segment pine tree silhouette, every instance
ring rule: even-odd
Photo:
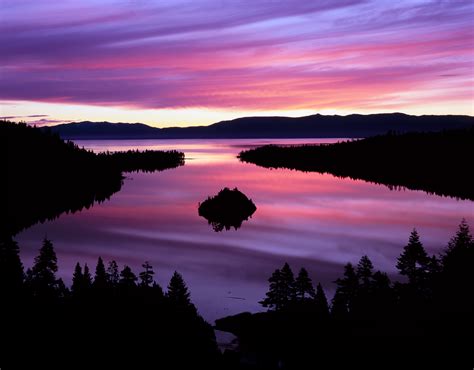
[[[454,276],[462,274],[465,269],[471,270],[472,268],[471,264],[474,251],[474,240],[472,236],[468,225],[465,219],[462,219],[455,236],[449,241],[446,251],[442,255],[442,260],[443,268],[445,272]]]
[[[296,295],[300,301],[304,301],[306,297],[307,298],[314,298],[316,293],[311,280],[307,271],[305,268],[301,268],[295,281],[295,285]]]
[[[84,266],[83,275],[83,290],[85,291],[89,290],[92,286],[92,277],[90,273],[89,266],[88,268],[87,262]]]
[[[45,238],[39,252],[39,254],[34,260],[34,265],[30,271],[28,279],[30,283],[34,295],[42,299],[53,299],[58,297],[58,281],[55,274],[58,270],[57,261],[57,257],[52,242]]]
[[[277,311],[281,310],[285,306],[286,300],[286,291],[285,284],[282,278],[280,269],[276,269],[268,280],[269,284],[269,290],[266,294],[266,298],[259,302],[263,307],[267,307],[270,309],[274,309]]]
[[[367,291],[370,287],[373,273],[373,265],[371,261],[367,255],[363,255],[365,256],[362,256],[357,266],[357,270],[356,273],[359,280],[360,287],[366,289]]]
[[[96,266],[94,279],[93,286],[95,289],[99,289],[103,290],[107,288],[108,283],[107,280],[107,276],[105,268],[103,261],[101,257],[98,257],[98,261]]]
[[[327,319],[329,316],[329,307],[326,296],[323,289],[322,284],[318,283],[314,300],[315,310],[317,317],[321,319]]]
[[[119,283],[120,279],[120,276],[118,266],[115,260],[113,260],[109,262],[107,269],[107,280],[108,284],[112,287],[116,287]]]
[[[127,265],[125,265],[123,269],[120,273],[121,279],[120,277],[119,283],[121,287],[126,288],[132,288],[136,287],[136,283],[137,279],[136,275],[132,272],[131,268]]]
[[[295,283],[294,275],[292,270],[288,263],[285,263],[281,270],[281,277],[283,285],[282,287],[284,290],[283,295],[284,293],[284,304],[286,305],[290,302],[294,302],[296,298]]]
[[[407,275],[410,285],[415,286],[420,284],[426,276],[429,260],[429,258],[420,240],[419,235],[416,229],[413,229],[409,238],[409,242],[404,248],[402,254],[398,257],[396,266],[401,275]]]
[[[80,262],[76,263],[72,279],[72,283],[71,288],[72,294],[76,297],[78,297],[82,295],[84,284],[84,276],[81,267],[79,263]]]
[[[180,310],[194,308],[194,306],[191,302],[190,298],[190,294],[182,276],[182,275],[175,271],[171,278],[167,288],[167,297],[171,304],[176,308]]]
[[[139,273],[140,282],[140,286],[143,287],[151,287],[153,283],[153,277],[154,273],[153,268],[148,261],[145,261],[145,263],[141,265],[144,269],[145,270]]]
[[[441,299],[445,311],[453,313],[452,317],[465,317],[466,322],[472,315],[474,307],[474,296],[472,293],[473,282],[474,250],[474,241],[468,225],[465,219],[463,219],[455,235],[449,242],[445,252],[441,255],[442,265],[442,270],[440,274],[442,285]]]
[[[344,266],[344,278],[336,280],[337,287],[335,295],[333,301],[333,312],[335,307],[335,312],[343,315],[345,312],[350,313],[354,310],[354,306],[357,295],[359,291],[359,284],[357,275],[353,266],[350,262]]]
[[[394,303],[394,296],[393,291],[391,286],[391,282],[387,274],[380,271],[376,271],[373,275],[370,293],[371,295],[370,299],[372,307],[370,308],[372,312],[376,311],[376,314],[382,314],[387,310],[392,308]]]

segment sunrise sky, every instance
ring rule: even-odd
[[[141,122],[157,126],[209,124],[220,120],[252,115],[286,115],[370,113],[399,111],[414,114],[474,114],[474,4],[473,0],[433,1],[288,0],[282,1],[218,0],[195,1],[40,0],[0,0],[0,43],[2,50],[0,80],[0,116],[43,124],[53,124],[77,120]]]

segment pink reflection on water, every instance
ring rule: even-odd
[[[191,289],[193,299],[207,319],[211,319],[245,310],[259,310],[258,301],[265,295],[268,275],[287,260],[296,271],[302,266],[307,267],[316,283],[320,280],[330,293],[333,288],[332,281],[341,274],[343,263],[356,262],[365,253],[372,259],[376,268],[395,274],[395,260],[405,243],[412,228],[417,228],[428,251],[435,254],[444,247],[463,216],[474,227],[474,208],[472,202],[434,196],[418,191],[390,191],[387,187],[348,179],[339,179],[327,174],[305,173],[288,170],[271,170],[239,162],[235,156],[243,148],[268,143],[270,140],[227,140],[199,141],[85,141],[78,143],[94,150],[159,149],[173,149],[184,150],[188,159],[184,167],[157,173],[130,173],[122,190],[109,201],[77,214],[60,216],[57,220],[33,227],[18,236],[25,265],[30,265],[45,234],[54,241],[60,263],[60,274],[69,282],[75,262],[79,261],[94,266],[99,255],[107,260],[116,259],[119,265],[128,264],[138,271],[143,260],[150,260],[155,269],[158,282],[164,286],[175,269],[182,272]],[[239,230],[217,233],[197,213],[198,202],[226,187],[237,187],[256,202],[257,211]],[[289,145],[299,140],[275,140]],[[230,299],[231,295],[246,298],[242,300]]]

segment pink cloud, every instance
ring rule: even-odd
[[[449,89],[432,97],[432,103],[444,101],[465,102],[473,98],[468,85],[473,83],[474,32],[471,19],[474,14],[474,5],[469,1],[452,3],[436,2],[419,5],[402,2],[388,7],[377,2],[348,0],[315,2],[295,1],[290,8],[286,2],[266,2],[243,6],[237,0],[224,7],[211,1],[174,3],[163,2],[158,5],[115,6],[92,2],[54,7],[52,3],[19,5],[4,10],[6,20],[0,27],[0,40],[6,51],[2,67],[0,99],[137,108],[170,108],[193,107],[232,108],[256,110],[304,108],[308,109],[372,107],[376,104],[401,108],[425,103],[426,91],[443,89],[449,81]],[[411,92],[403,102],[390,102],[390,97]],[[19,12],[30,8],[35,10],[35,18],[29,13]]]

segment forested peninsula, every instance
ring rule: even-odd
[[[158,171],[184,165],[184,153],[173,151],[135,151],[108,153],[96,153],[79,147],[71,141],[64,141],[58,135],[47,130],[31,127],[24,123],[17,123],[9,121],[0,121],[0,136],[3,159],[0,163],[0,169],[6,178],[6,191],[2,196],[2,204],[6,205],[6,222],[1,225],[0,235],[12,235],[36,223],[55,218],[64,212],[74,212],[91,206],[96,202],[102,202],[121,189],[125,172],[136,171]]]
[[[283,168],[332,174],[339,177],[347,177],[385,185],[393,189],[407,188],[413,190],[421,190],[439,195],[474,200],[474,180],[469,170],[469,158],[474,158],[474,126],[468,129],[450,130],[435,132],[398,134],[393,132],[360,140],[350,140],[332,144],[288,146],[268,145],[240,152],[239,157],[241,161],[253,163],[268,168]]]

